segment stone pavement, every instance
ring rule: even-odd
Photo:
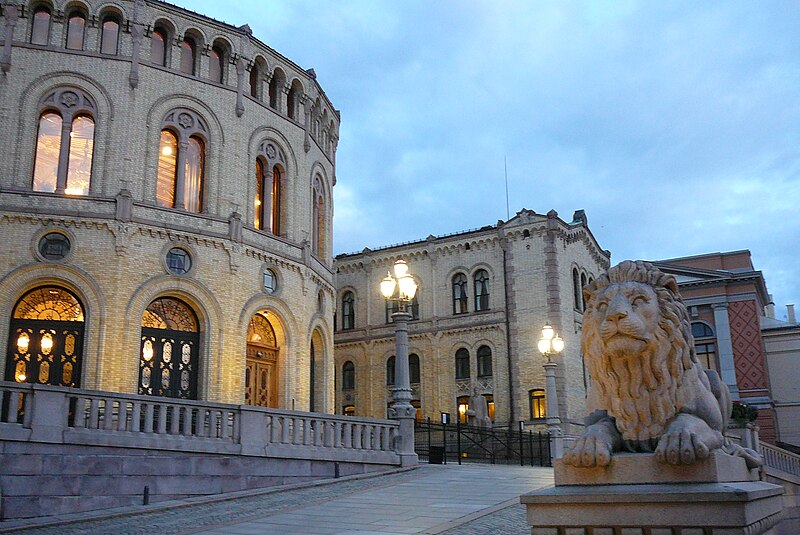
[[[327,485],[310,486],[258,495],[243,496],[228,500],[194,504],[165,510],[135,512],[112,518],[79,521],[64,525],[22,530],[18,533],[57,534],[144,534],[285,535],[300,534],[317,535],[382,535],[420,533],[427,534],[472,535],[485,534],[522,535],[530,532],[526,526],[524,509],[518,502],[519,495],[554,483],[552,469],[512,466],[466,464],[461,466],[450,464],[443,466],[424,465],[415,470],[376,477],[349,480]]]

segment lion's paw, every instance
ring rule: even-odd
[[[608,466],[611,460],[611,445],[606,441],[600,438],[589,435],[585,435],[578,439],[572,448],[563,455],[563,462],[568,465],[579,467]]]
[[[696,460],[708,458],[709,454],[710,448],[697,434],[686,430],[674,430],[662,435],[655,452],[657,458],[660,462],[675,465],[686,465],[693,464]]]

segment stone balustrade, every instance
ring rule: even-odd
[[[350,417],[256,407],[54,387],[41,385],[0,382],[1,405],[0,424],[3,438],[53,443],[145,448],[272,457],[390,464],[401,464],[396,452],[398,423],[388,420]]]
[[[764,459],[764,463],[766,467],[781,471],[787,474],[800,477],[800,455],[795,454],[767,443],[761,442],[759,448],[760,452]]]

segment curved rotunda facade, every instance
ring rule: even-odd
[[[1,364],[4,380],[151,395],[332,412],[333,354],[332,196],[339,117],[310,70],[305,71],[255,38],[248,27],[233,27],[166,3],[148,0],[78,1],[3,3],[1,17],[0,140],[4,149],[0,164],[0,229],[6,252],[0,259],[0,341],[4,348]]]

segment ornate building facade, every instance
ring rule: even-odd
[[[583,307],[581,286],[609,267],[610,253],[601,248],[590,231],[583,210],[576,211],[571,222],[563,221],[554,210],[544,215],[524,209],[508,221],[474,230],[406,244],[336,256],[337,312],[335,342],[337,412],[384,418],[391,399],[390,389],[394,381],[394,331],[390,316],[392,311],[379,292],[379,283],[396,260],[405,259],[419,286],[409,325],[410,376],[419,418],[439,419],[441,411],[464,418],[474,387],[487,398],[490,416],[498,424],[544,424],[545,394],[544,360],[536,348],[543,325],[550,324],[565,339],[566,349],[556,358],[559,413],[569,429],[571,422],[583,422],[587,376],[581,359],[580,340]]]
[[[0,364],[5,380],[171,397],[333,412],[333,332],[334,291],[331,251],[332,196],[339,117],[311,71],[304,70],[254,37],[248,26],[237,28],[156,0],[38,0],[31,2],[3,2],[0,23],[2,43],[0,90],[0,138],[5,151],[0,161],[0,229],[7,252],[0,261],[0,340],[5,348]]]

